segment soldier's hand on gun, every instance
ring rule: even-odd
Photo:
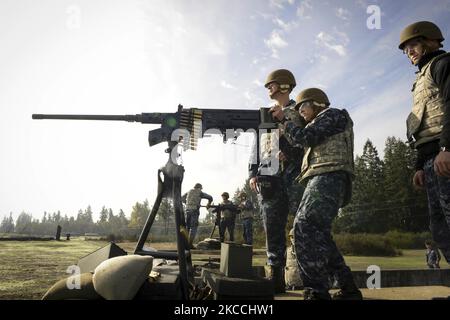
[[[206,206],[207,209],[209,209],[211,205],[211,202],[209,201]]]
[[[446,151],[441,151],[436,157],[434,163],[434,169],[437,175],[446,177],[450,177],[450,152]]]
[[[278,151],[277,156],[278,160],[281,161],[286,161],[287,159],[286,155],[281,151]]]
[[[277,105],[276,105],[272,107],[271,107],[269,111],[272,114],[273,118],[274,118],[281,122],[285,117],[284,113],[281,106]]]
[[[422,189],[424,188],[425,180],[425,175],[423,170],[419,170],[414,174],[413,181],[413,185],[418,189]]]
[[[254,177],[250,179],[249,183],[251,190],[257,193],[259,193],[259,192],[257,184],[257,179],[258,178]]]

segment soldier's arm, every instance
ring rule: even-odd
[[[203,192],[201,194],[201,198],[203,199],[207,199],[210,203],[213,201],[212,195],[211,197],[210,195]]]
[[[450,57],[448,56],[440,59],[434,64],[432,66],[431,73],[433,78],[435,82],[439,88],[443,98],[444,104],[444,116],[443,127],[441,136],[440,141],[440,146],[445,147],[450,149]]]
[[[330,109],[318,116],[313,123],[304,128],[298,127],[293,122],[289,121],[285,123],[285,133],[290,136],[294,143],[305,147],[313,147],[320,144],[328,137],[344,131],[347,123],[347,119],[343,112],[337,109]]]
[[[258,150],[257,145],[257,140],[255,136],[252,145],[251,152],[248,165],[249,177],[250,179],[254,177],[256,177],[258,170],[258,153],[257,155]]]
[[[244,209],[249,210],[253,209],[253,205],[251,201],[250,200],[246,200],[244,207]]]

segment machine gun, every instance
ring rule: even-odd
[[[180,104],[176,113],[145,113],[133,115],[77,115],[55,114],[33,114],[31,119],[84,120],[96,120],[137,122],[149,124],[161,124],[160,128],[149,131],[148,141],[150,146],[166,141],[169,147],[165,150],[169,155],[169,159],[163,168],[159,169],[157,174],[158,186],[158,193],[150,214],[147,219],[136,246],[134,253],[141,255],[150,255],[156,258],[171,259],[177,259],[179,264],[180,276],[183,298],[188,299],[189,282],[193,282],[188,270],[192,269],[190,253],[186,238],[183,232],[185,228],[185,221],[181,198],[181,186],[184,174],[184,167],[173,161],[172,151],[182,142],[184,149],[196,149],[198,139],[206,134],[223,134],[224,141],[231,138],[236,139],[240,132],[252,129],[256,132],[260,127],[261,119],[264,123],[266,117],[264,111],[256,110],[226,109],[185,109]],[[163,197],[173,198],[177,238],[177,252],[167,251],[152,251],[144,250],[143,247],[162,201]]]
[[[31,119],[86,120],[121,121],[134,122],[139,122],[145,124],[161,124],[160,128],[149,131],[148,140],[150,147],[165,141],[169,142],[172,141],[179,142],[179,137],[184,138],[188,135],[187,139],[183,139],[183,145],[185,149],[189,149],[196,150],[198,139],[206,133],[212,134],[217,133],[224,135],[224,140],[231,138],[237,138],[241,131],[245,131],[251,129],[257,130],[260,123],[260,110],[226,109],[199,109],[197,108],[185,109],[180,104],[176,113],[144,113],[133,115],[78,115],[56,114],[33,114]]]

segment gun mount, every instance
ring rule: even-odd
[[[148,216],[133,253],[141,255],[151,255],[157,258],[174,259],[178,260],[183,299],[189,299],[189,290],[192,286],[192,264],[189,246],[185,231],[186,224],[181,199],[181,187],[184,174],[184,167],[174,162],[171,155],[173,149],[182,143],[185,150],[189,149],[196,150],[198,139],[206,134],[222,134],[225,141],[231,138],[236,139],[240,132],[253,129],[257,139],[259,139],[258,128],[265,128],[261,121],[267,119],[267,110],[217,109],[185,109],[180,104],[176,113],[144,113],[133,115],[79,115],[57,114],[33,114],[31,119],[40,120],[46,119],[63,120],[82,120],[138,122],[145,124],[161,124],[160,128],[149,131],[148,141],[150,146],[166,141],[169,147],[166,151],[169,155],[169,159],[165,166],[158,170],[157,178],[158,186],[158,192],[151,212]],[[144,249],[144,245],[154,221],[163,197],[171,198],[174,204],[177,242],[177,252],[169,251],[148,251]]]

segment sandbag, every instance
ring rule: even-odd
[[[45,294],[42,298],[42,300],[61,300],[80,299],[93,300],[102,299],[102,297],[95,291],[93,283],[93,273],[84,273],[79,275],[80,279],[79,280],[80,288],[69,289],[67,283],[73,284],[79,281],[73,278],[77,276],[72,276],[61,280],[54,284]]]
[[[103,262],[95,268],[93,279],[93,284],[96,292],[104,298],[108,300],[129,300],[133,299],[139,289],[148,277],[151,271],[153,262],[153,257],[149,256],[130,255],[111,258]]]

